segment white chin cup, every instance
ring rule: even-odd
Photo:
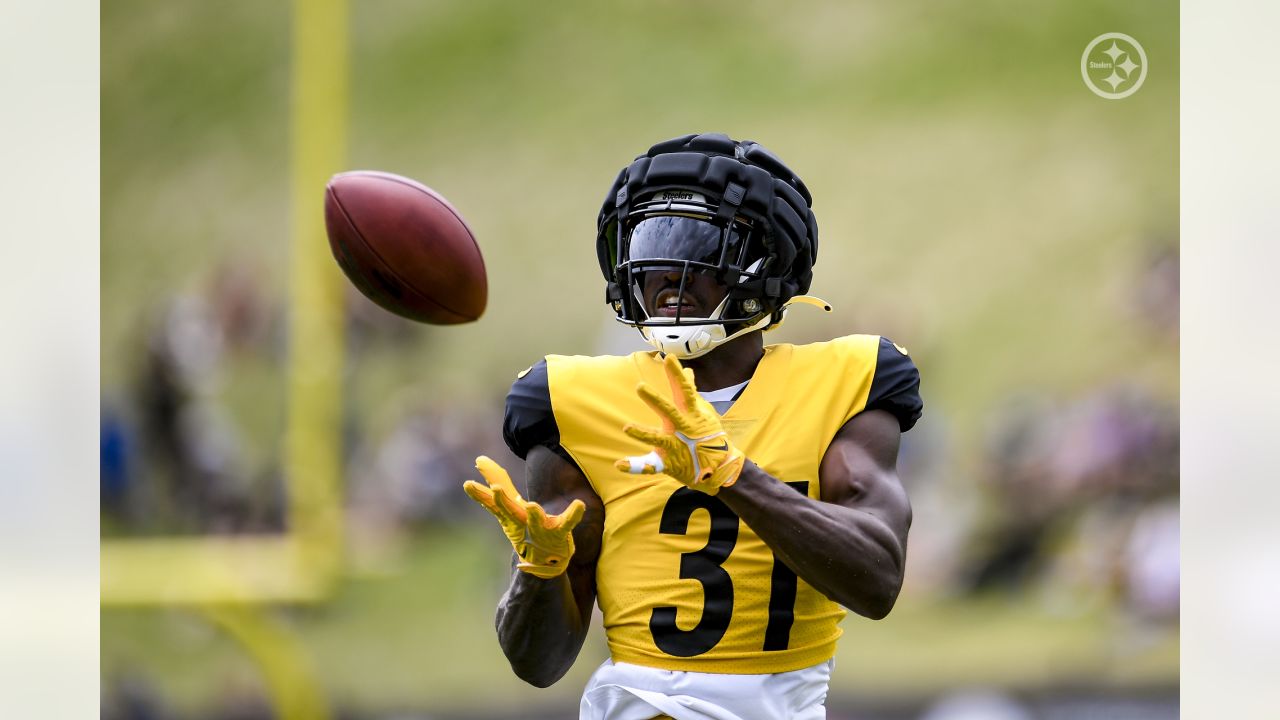
[[[726,340],[726,333],[723,325],[718,323],[709,323],[696,325],[648,326],[640,327],[641,334],[648,343],[665,355],[672,355],[680,359],[692,359],[705,354]]]
[[[666,326],[660,325],[639,326],[640,333],[648,343],[665,355],[669,354],[681,359],[690,359],[702,356],[719,346],[745,334],[766,327],[772,317],[766,314],[757,321],[744,326],[732,334],[727,334],[723,324],[709,319],[705,324],[675,325]]]

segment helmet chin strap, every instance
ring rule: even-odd
[[[792,304],[798,303],[808,305],[819,308],[829,313],[833,310],[832,306],[826,301],[815,296],[803,295],[799,295],[793,297],[781,306],[780,310],[782,314],[777,323],[765,328],[766,331],[772,330],[781,327],[786,318],[787,311]]]
[[[673,325],[669,327],[655,326],[639,326],[642,337],[653,347],[664,354],[672,355],[682,360],[700,357],[720,346],[750,332],[762,329],[770,330],[780,327],[786,316],[786,311],[792,304],[799,303],[821,308],[826,312],[832,312],[832,306],[822,299],[812,296],[795,296],[782,306],[783,317],[776,324],[768,325],[771,318],[768,314],[729,335],[723,323],[707,318],[707,322],[699,324]],[[724,306],[723,302],[714,314],[719,315]]]

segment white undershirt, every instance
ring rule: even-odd
[[[698,393],[711,404],[719,414],[723,415],[731,407],[733,403],[740,395],[750,381],[749,379],[740,383],[721,389],[702,392]]]

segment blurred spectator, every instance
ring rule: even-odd
[[[1037,581],[1062,585],[1067,598],[1103,597],[1158,585],[1167,603],[1169,592],[1168,537],[1177,538],[1176,526],[1153,519],[1138,523],[1152,508],[1176,502],[1178,475],[1176,408],[1159,402],[1137,385],[1116,385],[1090,394],[1072,403],[1060,405],[1042,400],[1022,401],[999,415],[1003,422],[994,428],[989,443],[992,510],[973,541],[974,558],[961,573],[961,586],[972,592],[998,587],[1020,590]],[[1140,568],[1157,565],[1162,569],[1138,571],[1131,566],[1135,557]],[[1145,581],[1136,584],[1124,578],[1136,572]],[[1142,532],[1141,541],[1130,533]]]
[[[996,587],[1021,588],[1034,571],[1046,534],[1045,522],[1053,513],[1057,504],[1051,497],[1051,487],[1047,481],[1047,454],[1054,431],[1048,424],[1054,413],[1039,400],[1022,398],[995,414],[999,421],[988,434],[987,452],[989,468],[986,475],[991,504],[986,517],[977,524],[976,535],[971,540],[973,557],[961,571],[958,581],[963,590],[974,592]]]
[[[134,400],[139,410],[142,452],[146,471],[139,474],[150,481],[137,489],[133,522],[152,532],[210,532],[235,528],[250,499],[242,443],[237,425],[218,401],[224,335],[216,308],[198,296],[185,295],[172,299],[150,329],[134,389]]]
[[[1153,241],[1134,287],[1134,305],[1139,315],[1154,329],[1172,339],[1178,338],[1180,310],[1180,274],[1178,246],[1176,240],[1172,242],[1159,240]]]
[[[230,353],[255,354],[274,348],[277,317],[265,295],[266,280],[261,261],[254,255],[240,254],[221,261],[208,284],[207,295],[211,320],[218,333],[222,346]]]
[[[209,716],[209,720],[272,720],[277,716],[263,690],[261,677],[253,673],[232,673],[222,678],[221,687],[215,707]]]
[[[103,512],[119,522],[129,522],[131,518],[127,501],[135,475],[136,437],[120,411],[113,404],[103,401],[100,419],[100,503]]]
[[[1130,608],[1139,618],[1166,621],[1177,621],[1180,604],[1180,539],[1179,508],[1177,502],[1171,500],[1149,506],[1143,509],[1135,520],[1124,554],[1126,595]]]
[[[102,458],[103,512],[120,520],[119,530],[152,534],[249,532],[282,527],[282,500],[276,460],[267,468],[251,468],[244,430],[223,402],[224,375],[258,363],[280,367],[283,353],[279,305],[261,258],[237,253],[224,259],[197,285],[201,290],[160,299],[146,323],[135,372],[125,401],[103,412]],[[124,424],[123,417],[136,418],[136,422]]]
[[[165,720],[174,716],[165,709],[158,692],[152,684],[140,675],[130,674],[112,677],[104,682],[101,705],[101,720]]]
[[[460,491],[464,480],[477,477],[474,465],[476,456],[483,453],[511,466],[520,466],[500,438],[502,402],[479,402],[462,406],[409,390],[402,394],[399,402],[385,409],[382,425],[387,429],[367,434],[352,456],[347,471],[349,513],[353,542],[363,544],[362,552],[376,554],[386,549],[396,535],[415,526],[478,518],[482,512]]]

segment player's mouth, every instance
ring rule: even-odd
[[[659,292],[654,300],[654,315],[662,317],[698,317],[698,305],[688,293],[681,294],[678,289],[670,288]]]

